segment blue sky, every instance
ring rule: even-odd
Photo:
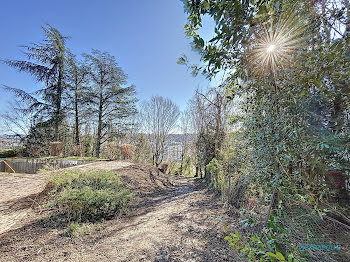
[[[88,52],[93,48],[109,52],[116,57],[118,63],[128,75],[130,84],[135,84],[140,101],[148,98],[153,95],[160,95],[170,98],[179,105],[182,110],[186,107],[187,100],[192,96],[197,86],[204,88],[210,84],[203,76],[192,77],[187,68],[176,63],[178,58],[184,53],[189,57],[192,62],[199,62],[200,57],[190,48],[190,40],[185,37],[183,27],[186,22],[186,15],[183,10],[183,3],[179,0],[106,0],[94,1],[72,0],[50,1],[45,0],[25,1],[14,0],[2,2],[0,14],[0,34],[3,38],[0,42],[0,59],[24,59],[20,46],[41,41],[44,37],[41,27],[47,23],[60,30],[63,35],[72,37],[66,45],[76,54]],[[27,73],[19,73],[14,69],[0,63],[0,83],[32,92],[41,85],[34,82],[33,78]],[[9,94],[0,89],[0,111],[7,110],[7,102],[13,98]]]

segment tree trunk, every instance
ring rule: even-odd
[[[341,129],[343,125],[344,120],[343,119],[343,101],[342,94],[337,94],[334,100],[333,105],[333,111],[331,117],[331,126],[334,132],[338,132],[342,130]]]
[[[184,155],[182,151],[181,155],[181,159],[180,170],[180,175],[183,175],[183,167]]]
[[[75,143],[76,145],[80,145],[80,139],[79,124],[79,120],[78,103],[78,92],[77,88],[78,88],[76,85],[75,92]]]
[[[57,141],[59,140],[59,129],[61,114],[61,107],[62,91],[63,87],[62,89],[63,68],[63,65],[60,65],[59,68],[59,72],[57,85],[57,89],[56,106],[56,110],[54,118],[54,140]]]
[[[102,120],[103,104],[103,100],[102,87],[100,87],[100,93],[99,104],[98,121],[98,127],[96,139],[96,157],[99,158],[100,156],[101,139],[102,129]]]

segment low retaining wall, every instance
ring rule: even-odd
[[[84,164],[91,163],[91,161],[83,160],[76,160],[54,159],[6,159],[7,163],[14,169],[16,173],[24,173],[33,174],[37,173],[38,170],[42,169],[46,166],[49,166],[54,168],[57,169],[80,165]],[[10,172],[4,163],[0,163],[0,172]]]

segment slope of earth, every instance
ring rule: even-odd
[[[0,235],[9,230],[18,228],[30,222],[35,220],[37,216],[32,207],[37,205],[40,197],[45,193],[48,178],[50,172],[46,173],[40,174],[23,174],[17,173],[13,174],[5,173],[0,173]],[[80,166],[71,167],[64,169],[78,169],[82,170],[87,169],[101,169],[116,170],[133,165],[129,162],[119,161],[110,161],[104,162],[96,162]]]
[[[24,224],[24,221],[32,221],[35,217],[35,213],[31,207],[35,202],[37,197],[44,189],[47,182],[45,175],[35,174],[13,174],[1,173],[0,176],[0,235],[8,230],[17,228]]]
[[[105,162],[110,166],[98,166],[112,170],[117,170],[125,184],[136,192],[137,202],[130,214],[99,224],[98,231],[72,239],[62,235],[64,229],[52,227],[42,223],[38,220],[27,224],[20,228],[6,232],[0,236],[0,261],[139,261],[239,261],[236,255],[223,239],[223,223],[213,217],[223,217],[226,223],[232,223],[226,215],[217,198],[204,187],[192,180],[164,175],[149,167],[131,163],[122,167],[117,167],[111,162]]]

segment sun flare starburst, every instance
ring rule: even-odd
[[[302,40],[301,35],[303,31],[303,27],[293,19],[282,19],[276,23],[270,22],[268,26],[264,25],[260,26],[259,29],[255,34],[255,39],[248,49],[248,59],[250,66],[253,70],[254,73],[263,74],[274,74],[288,65],[292,60],[293,54],[297,49]]]
[[[276,46],[274,45],[276,44],[270,44],[267,48],[267,52],[269,53],[274,51]]]

